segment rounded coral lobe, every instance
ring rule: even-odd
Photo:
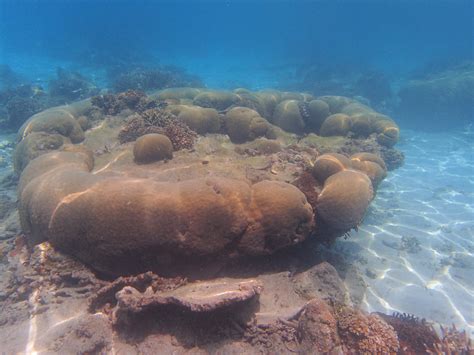
[[[172,159],[173,153],[173,148],[171,140],[167,136],[160,134],[147,134],[139,138],[138,138],[134,145],[133,152],[135,162],[140,163],[150,163],[156,161]]]

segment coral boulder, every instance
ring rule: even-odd
[[[172,143],[168,137],[164,135],[160,134],[147,134],[137,139],[134,145],[133,152],[135,162],[140,163],[150,163],[156,161],[171,159],[173,155],[173,147]]]
[[[354,170],[343,170],[329,177],[325,182],[317,202],[317,212],[323,221],[329,225],[334,229],[339,230],[347,231],[358,226],[361,222],[368,206],[373,197],[373,190],[371,181],[365,174]]]

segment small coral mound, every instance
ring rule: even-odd
[[[312,168],[312,174],[322,185],[328,177],[336,173],[351,167],[351,162],[348,158],[341,154],[335,153],[328,153],[322,155],[316,159]]]
[[[155,133],[165,134],[172,142],[174,150],[189,149],[193,147],[195,140],[197,136],[195,132],[188,127],[185,123],[178,119],[173,114],[161,109],[156,108],[144,111],[142,114],[137,114],[133,115],[119,133],[119,140],[122,144],[136,140],[137,138],[146,134]]]
[[[370,179],[363,173],[353,170],[343,170],[331,176],[325,181],[324,186],[318,198],[317,205],[317,211],[322,220],[336,230],[349,230],[353,228],[357,228],[361,222],[368,206],[373,197],[373,189]]]
[[[326,118],[321,127],[320,131],[320,135],[325,136],[343,136],[347,135],[351,128],[352,124],[351,120],[349,116],[345,114],[334,114]]]
[[[319,132],[322,124],[326,118],[330,115],[329,110],[329,106],[326,102],[322,100],[317,99],[309,102],[308,104],[309,118],[306,123],[310,131]]]
[[[162,160],[172,159],[173,153],[173,147],[171,142],[167,136],[160,134],[147,134],[137,139],[134,145],[133,152],[135,162],[140,163],[149,163]]]
[[[215,133],[219,132],[220,128],[220,120],[218,112],[214,109],[210,108],[204,108],[197,106],[185,106],[179,111],[178,118],[189,126],[193,130],[197,133],[202,135],[208,133]]]
[[[206,91],[201,93],[194,97],[193,104],[199,106],[209,108],[214,108],[219,111],[224,110],[228,108],[232,105],[238,103],[239,97],[235,94],[230,92],[220,91]]]
[[[251,109],[243,107],[234,107],[226,113],[225,120],[226,131],[233,143],[243,143],[247,141],[251,141],[259,137],[263,137],[272,138],[272,128],[270,124],[255,111]]]
[[[272,123],[278,126],[284,130],[289,132],[298,133],[303,133],[305,129],[305,118],[308,118],[309,113],[305,109],[301,107],[300,102],[296,100],[284,100],[277,105],[274,111],[272,119]]]
[[[373,129],[377,134],[377,139],[379,143],[386,146],[391,147],[396,144],[399,139],[399,129],[397,125],[396,125],[394,121],[387,117],[383,116],[377,120],[373,121]]]
[[[351,160],[353,168],[361,171],[367,174],[367,175],[371,180],[374,187],[378,186],[379,183],[386,177],[387,173],[385,162],[381,158],[374,154],[368,153],[357,153],[351,156]]]

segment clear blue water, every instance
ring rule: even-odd
[[[474,334],[474,148],[473,122],[474,92],[466,93],[472,100],[471,115],[459,114],[457,107],[447,108],[447,114],[439,116],[401,109],[399,91],[412,79],[428,76],[473,60],[473,1],[454,0],[380,1],[187,1],[48,1],[0,0],[0,64],[6,64],[20,77],[19,82],[40,84],[46,89],[60,67],[79,72],[103,90],[111,86],[107,71],[116,66],[150,66],[176,65],[200,77],[206,86],[213,88],[265,88],[310,90],[305,79],[312,70],[317,73],[309,80],[327,82],[331,79],[341,88],[354,83],[353,78],[371,71],[381,73],[390,81],[392,96],[380,107],[400,124],[402,138],[397,148],[406,154],[405,166],[390,173],[383,183],[360,231],[347,240],[340,240],[334,249],[350,257],[357,253],[354,263],[363,270],[368,269],[364,279],[369,287],[362,305],[369,311],[406,312],[447,324],[454,323]],[[11,171],[11,146],[1,141],[13,139],[5,128],[0,134],[0,167],[2,174]],[[416,238],[420,248],[415,251],[399,249],[403,237]],[[443,99],[434,97],[423,105],[429,105]]]

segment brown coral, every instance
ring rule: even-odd
[[[172,159],[173,153],[173,148],[172,143],[168,137],[164,135],[155,133],[153,134],[147,134],[138,138],[134,145],[133,151],[134,157],[135,162],[140,163],[150,163],[156,161]]]
[[[338,323],[339,334],[343,342],[349,353],[362,354],[396,354],[399,349],[399,343],[397,335],[393,327],[386,323],[382,318],[375,314],[367,315],[358,310],[347,307],[339,307],[336,311],[336,316]]]
[[[324,184],[324,187],[318,198],[317,205],[317,211],[322,220],[333,229],[343,231],[347,231],[358,226],[361,222],[368,206],[373,197],[373,190],[371,182],[366,174],[353,170],[343,170],[329,177]]]
[[[144,92],[136,90],[128,90],[117,95],[111,94],[98,95],[91,98],[92,105],[99,108],[104,114],[111,115],[116,115],[126,108],[134,111],[141,112],[147,109],[152,108],[157,106],[157,102],[147,97],[147,96]]]
[[[301,343],[301,349],[302,353],[307,354],[316,353],[320,354],[325,353],[329,353],[341,344],[337,329],[337,322],[329,305],[321,299],[315,298],[307,304],[299,320],[298,327],[298,331]]]
[[[161,109],[155,108],[147,110],[140,114],[133,115],[119,133],[119,140],[122,144],[128,142],[136,140],[137,138],[146,134],[157,133],[166,135],[172,142],[174,150],[186,149],[190,149],[193,147],[197,134],[184,123],[171,113]]]

